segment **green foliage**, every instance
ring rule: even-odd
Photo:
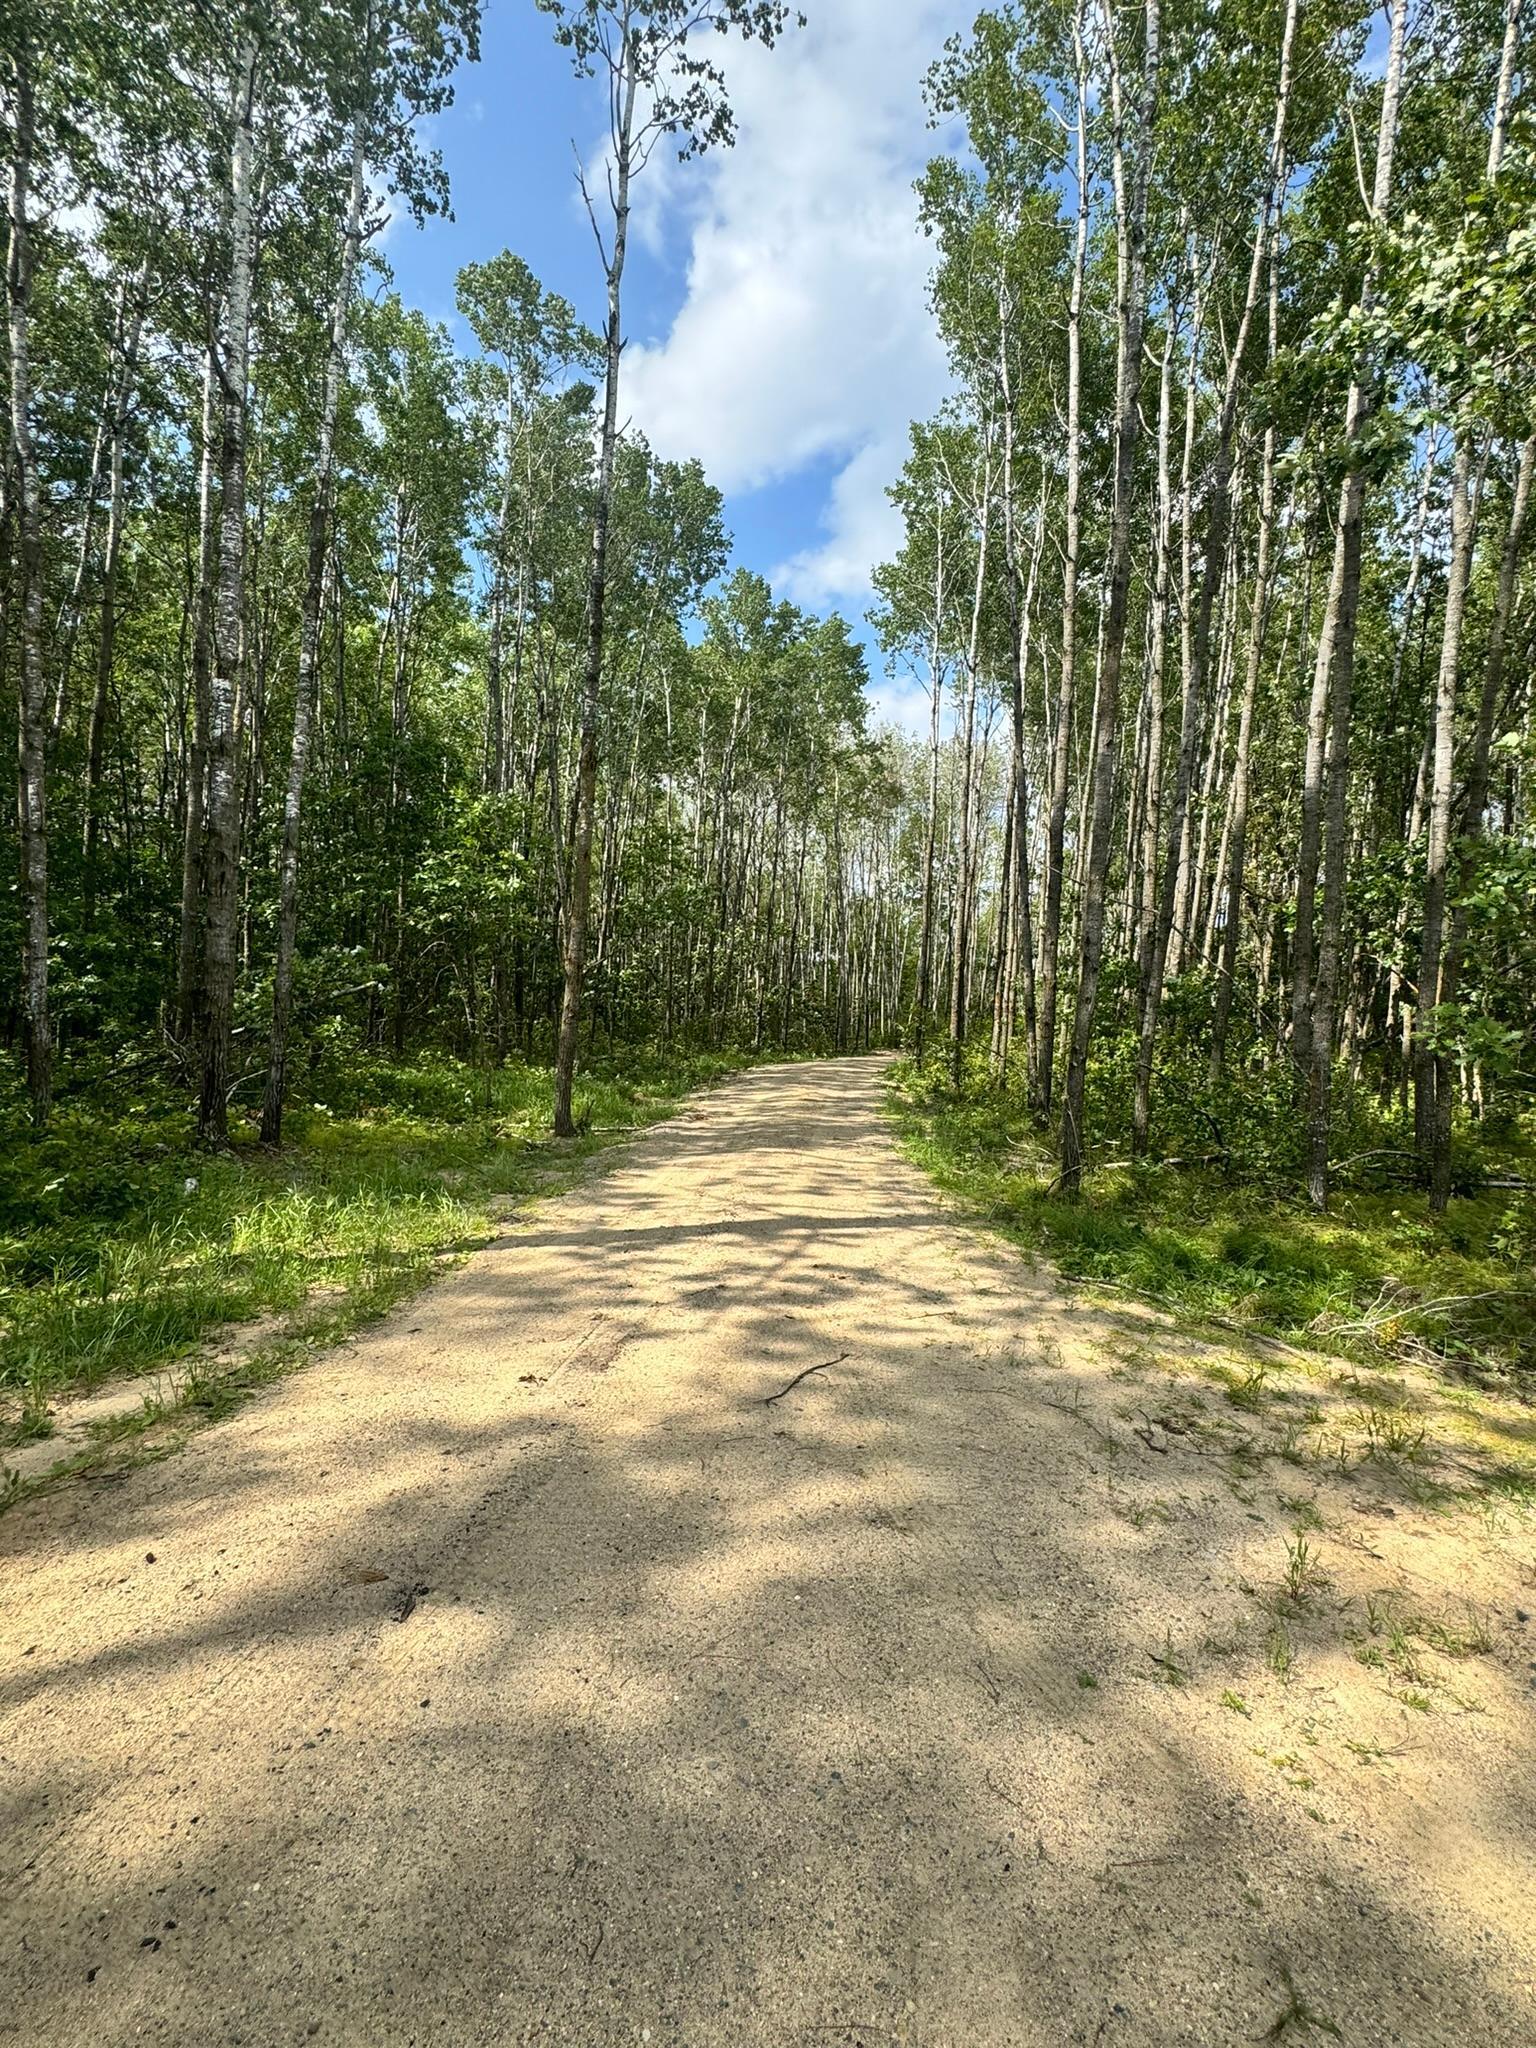
[[[615,101],[622,97],[621,81],[630,76],[648,98],[638,132],[643,150],[660,133],[679,138],[679,153],[686,158],[734,141],[734,121],[721,68],[699,50],[709,31],[738,34],[769,46],[798,15],[780,0],[535,0],[540,11],[554,17],[556,42],[569,51],[579,76],[606,75],[613,79]]]
[[[1472,401],[1490,418],[1523,434],[1531,425],[1528,394],[1536,373],[1536,158],[1528,123],[1506,151],[1498,180],[1458,190],[1450,219],[1411,211],[1387,240],[1386,297],[1379,321],[1388,343],[1433,378],[1448,402]]]
[[[1218,1130],[1234,1149],[1198,1165],[1130,1164],[1118,1150],[1095,1171],[1083,1197],[1063,1199],[1027,1108],[1013,1092],[1000,1092],[975,1068],[958,1096],[936,1074],[904,1062],[896,1071],[892,1101],[907,1147],[935,1178],[1017,1242],[1045,1254],[1072,1278],[1113,1284],[1198,1318],[1209,1317],[1298,1342],[1354,1343],[1374,1352],[1411,1344],[1412,1355],[1462,1367],[1536,1375],[1536,1295],[1531,1286],[1530,1250],[1536,1238],[1536,1198],[1494,1190],[1456,1200],[1444,1220],[1432,1219],[1421,1191],[1369,1185],[1377,1161],[1364,1159],[1327,1216],[1317,1216],[1295,1195],[1285,1162],[1299,1138],[1274,1098],[1260,1103],[1250,1127],[1234,1116],[1233,1097],[1219,1090],[1214,1106],[1187,1069],[1159,1092],[1162,1103],[1179,1103],[1182,1132],[1204,1150]],[[1347,1331],[1384,1298],[1402,1311],[1352,1335]],[[1355,1135],[1400,1135],[1356,1105]],[[1454,1307],[1416,1318],[1415,1307],[1449,1300]],[[1536,1137],[1511,1139],[1528,1162]]]
[[[439,1057],[402,1062],[350,1055],[311,1078],[308,1102],[291,1119],[292,1142],[276,1157],[245,1141],[228,1157],[193,1151],[179,1093],[161,1083],[127,1099],[121,1089],[73,1099],[46,1138],[32,1136],[14,1103],[0,1133],[0,1391],[25,1391],[33,1409],[69,1389],[164,1367],[193,1351],[222,1325],[291,1313],[316,1294],[372,1310],[422,1282],[437,1259],[483,1241],[497,1207],[557,1179],[616,1132],[655,1119],[687,1090],[740,1064],[730,1055],[669,1056],[641,1048],[619,1060],[599,1062],[582,1078],[583,1109],[592,1133],[573,1147],[551,1147],[549,1070],[515,1063],[489,1071]]]

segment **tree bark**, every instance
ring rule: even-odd
[[[279,852],[279,897],[268,1071],[261,1124],[262,1142],[273,1147],[281,1142],[298,923],[298,893],[303,796],[317,692],[319,646],[334,487],[336,427],[345,362],[346,334],[360,248],[365,190],[366,115],[360,110],[354,120],[352,165],[338,280],[331,313],[309,528],[306,582],[300,625],[293,730]]]
[[[248,37],[239,54],[231,161],[230,267],[223,340],[218,361],[221,419],[219,545],[210,687],[203,982],[204,1021],[198,1136],[205,1145],[226,1144],[238,913],[239,814],[237,705],[242,647],[245,554],[247,384],[254,267],[253,133],[257,45]]]
[[[102,769],[106,728],[114,670],[118,580],[125,516],[124,436],[136,367],[144,307],[141,295],[129,317],[123,344],[123,362],[109,428],[108,511],[102,570],[96,676],[88,731],[86,797],[82,858],[84,910],[87,926],[95,922]]]
[[[1001,358],[1004,411],[1003,440],[1003,495],[1011,658],[1009,697],[1011,747],[1008,806],[1011,828],[1007,838],[999,914],[1005,920],[998,936],[998,996],[995,1004],[994,1065],[999,1082],[1004,1081],[1018,1013],[1019,980],[1022,976],[1026,1043],[1027,1095],[1036,1097],[1036,1009],[1028,845],[1029,803],[1026,745],[1026,698],[1028,662],[1037,583],[1046,527],[1048,484],[1043,476],[1027,575],[1020,566],[1015,498],[1013,409],[1005,341]]]
[[[1423,562],[1423,542],[1438,451],[1437,435],[1432,431],[1428,436],[1410,542],[1408,572],[1402,601],[1403,625],[1395,638],[1388,701],[1388,723],[1396,722],[1406,655],[1414,626]],[[1382,1088],[1382,1100],[1389,1100],[1395,1086],[1394,1071],[1399,1062],[1399,1036],[1402,1040],[1401,1060],[1404,1088],[1411,1059],[1411,1013],[1403,1001],[1404,978],[1399,965],[1404,953],[1409,914],[1408,895],[1405,888],[1394,917],[1391,962],[1386,981],[1385,1055]],[[1405,820],[1401,804],[1393,817],[1393,826],[1404,825],[1404,847],[1412,849],[1420,834],[1428,779],[1431,736],[1427,731]]]
[[[1079,981],[1062,1109],[1060,1186],[1066,1195],[1080,1191],[1084,1144],[1083,1117],[1086,1078],[1101,963],[1106,880],[1110,853],[1120,681],[1130,594],[1134,464],[1140,425],[1139,399],[1145,304],[1145,239],[1153,123],[1159,86],[1160,0],[1145,0],[1144,76],[1139,97],[1135,162],[1127,189],[1122,84],[1115,49],[1111,0],[1104,0],[1110,68],[1117,254],[1117,385],[1114,486],[1109,557],[1109,593],[1093,737],[1091,825],[1083,895]]]
[[[617,120],[615,130],[614,241],[607,265],[607,323],[605,341],[605,388],[596,499],[587,590],[585,662],[564,954],[564,989],[557,1037],[553,1126],[557,1137],[576,1135],[572,1099],[584,987],[590,909],[609,532],[612,505],[622,339],[621,292],[629,220],[633,130],[637,85],[635,54],[626,36],[617,86]]]
[[[1160,365],[1157,450],[1157,507],[1155,524],[1153,584],[1148,627],[1148,658],[1144,676],[1145,728],[1144,792],[1139,839],[1140,899],[1137,906],[1136,953],[1143,979],[1149,971],[1157,907],[1157,848],[1160,831],[1164,693],[1171,552],[1172,498],[1170,463],[1172,354],[1177,323],[1171,311]]]
[[[1078,595],[1081,547],[1081,339],[1089,226],[1088,129],[1088,77],[1083,35],[1084,0],[1075,0],[1072,32],[1077,92],[1077,119],[1075,135],[1076,216],[1072,278],[1067,323],[1066,455],[1060,680],[1049,767],[1049,799],[1037,993],[1036,1098],[1040,1115],[1049,1118],[1053,1102],[1066,815],[1068,804],[1071,739],[1076,692]]]
[[[1463,418],[1458,429],[1452,500],[1452,543],[1436,695],[1423,932],[1415,1022],[1414,1070],[1416,1139],[1421,1158],[1429,1169],[1431,1213],[1443,1214],[1449,1200],[1452,1123],[1452,1076],[1443,1033],[1427,1026],[1429,1017],[1454,1000],[1465,928],[1464,910],[1453,916],[1448,958],[1444,940],[1461,634],[1472,565],[1482,478],[1480,470],[1475,491],[1470,488],[1472,422]],[[1522,0],[1507,0],[1505,30],[1486,169],[1490,185],[1499,177],[1508,125]],[[1480,831],[1494,708],[1486,674],[1475,738],[1467,827],[1473,837]],[[1530,486],[1523,457],[1510,526],[1516,550]],[[1502,662],[1502,627],[1496,625],[1499,666]]]
[[[939,810],[943,677],[941,656],[944,601],[943,500],[938,505],[935,541],[935,582],[929,655],[930,719],[928,750],[928,798],[924,841],[921,930],[914,1016],[915,1056],[919,1069],[923,1064],[926,1034],[932,1003],[932,978],[935,907],[936,848]]]
[[[1225,916],[1214,1005],[1210,1062],[1211,1085],[1219,1083],[1223,1072],[1238,954],[1245,875],[1253,714],[1262,670],[1272,571],[1276,445],[1275,426],[1270,420],[1264,433],[1254,580],[1252,585],[1243,690],[1233,768]],[[1270,255],[1269,344],[1271,363],[1278,348],[1278,268],[1272,242]]]
[[[1489,795],[1491,751],[1495,725],[1503,692],[1507,635],[1514,606],[1521,553],[1536,472],[1536,435],[1522,443],[1503,548],[1486,653],[1484,676],[1466,783],[1464,837],[1474,841],[1483,835]]]
[[[1148,1143],[1151,1082],[1162,993],[1182,874],[1188,859],[1189,806],[1213,622],[1226,559],[1238,406],[1243,358],[1258,299],[1268,245],[1279,206],[1283,176],[1293,54],[1299,0],[1288,0],[1281,46],[1264,203],[1254,238],[1243,306],[1227,364],[1208,507],[1202,576],[1184,688],[1179,744],[1158,912],[1142,977],[1140,1030],[1132,1125],[1132,1154],[1143,1154]],[[1187,533],[1190,508],[1186,497],[1184,512]],[[1198,317],[1191,347],[1198,348]]]
[[[177,1034],[185,1046],[201,1036],[202,926],[205,881],[204,856],[211,663],[212,584],[215,548],[214,446],[216,358],[211,342],[205,350],[201,434],[198,549],[191,654],[192,734],[186,772],[175,1018]]]
[[[1412,1051],[1416,1143],[1421,1165],[1431,1176],[1431,1208],[1444,1209],[1449,1170],[1450,1066],[1436,1029],[1435,1011],[1445,998],[1441,975],[1449,862],[1458,677],[1462,631],[1475,539],[1471,447],[1464,422],[1454,450],[1451,497],[1451,545],[1431,733],[1424,906]],[[1445,1125],[1442,1133],[1436,1103],[1443,1086]]]
[[[969,1017],[969,984],[974,898],[973,858],[977,825],[975,726],[979,678],[981,621],[987,569],[991,500],[991,445],[985,452],[983,474],[976,504],[978,526],[977,555],[971,619],[965,656],[966,683],[961,732],[962,736],[958,869],[953,915],[949,1032],[952,1081],[957,1090],[961,1083]]]
[[[30,210],[35,118],[30,50],[21,43],[10,59],[12,151],[8,189],[7,318],[10,365],[10,430],[18,512],[21,680],[18,725],[18,821],[20,845],[23,1012],[30,1114],[35,1129],[45,1129],[51,1110],[53,1045],[49,1001],[49,834],[46,779],[48,717],[42,643],[43,587],[41,489],[32,436],[29,346],[33,263]]]
[[[1308,1193],[1313,1207],[1320,1212],[1327,1206],[1334,1022],[1342,959],[1351,701],[1363,533],[1364,472],[1352,463],[1341,488],[1334,568],[1320,633],[1314,684],[1314,701],[1320,679],[1327,706],[1328,751],[1321,940],[1308,1022],[1310,1087],[1307,1139]],[[1392,0],[1389,52],[1384,82],[1371,208],[1373,222],[1383,220],[1389,205],[1406,32],[1407,0]],[[1370,364],[1361,364],[1351,385],[1346,412],[1346,444],[1355,456],[1375,399]],[[1375,260],[1370,261],[1362,285],[1360,305],[1368,313],[1376,296]]]

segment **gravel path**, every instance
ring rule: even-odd
[[[1167,1402],[1137,1379],[1147,1350],[1182,1343],[1153,1321],[1110,1317],[949,1219],[881,1119],[879,1060],[756,1069],[633,1144],[601,1179],[541,1207],[388,1323],[122,1483],[25,1504],[0,1526],[0,2039],[35,2044],[621,2044],[1218,2048],[1261,2039],[1500,2048],[1534,2038],[1532,1634],[1506,1607],[1500,1569],[1372,1497],[1317,1494],[1334,1571],[1475,1590],[1513,1631],[1474,1673],[1484,1711],[1411,1712],[1334,1632],[1304,1641],[1295,1673],[1271,1670],[1255,1593],[1283,1562],[1294,1470],[1235,1481],[1229,1458],[1124,1411]]]

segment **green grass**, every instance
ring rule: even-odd
[[[1044,1253],[1070,1277],[1110,1284],[1188,1314],[1299,1342],[1322,1341],[1379,1355],[1402,1345],[1404,1355],[1536,1376],[1536,1305],[1530,1249],[1536,1230],[1536,1206],[1529,1195],[1496,1192],[1453,1200],[1447,1217],[1436,1222],[1419,1191],[1341,1188],[1324,1217],[1243,1166],[1231,1172],[1122,1163],[1090,1172],[1083,1196],[1073,1201],[1054,1191],[1054,1165],[1021,1104],[975,1081],[957,1097],[930,1071],[921,1076],[905,1061],[894,1070],[891,1105],[908,1152],[938,1181],[1019,1245]],[[1337,1328],[1373,1311],[1385,1289],[1404,1311],[1364,1337],[1338,1336]],[[1415,1315],[1414,1304],[1442,1302],[1464,1297],[1453,1309]]]
[[[587,1135],[558,1146],[550,1137],[550,1076],[543,1068],[512,1066],[490,1073],[439,1060],[408,1064],[355,1060],[293,1109],[281,1153],[265,1153],[244,1130],[226,1157],[193,1151],[182,1108],[148,1099],[65,1104],[47,1137],[0,1130],[0,1393],[23,1403],[9,1438],[46,1434],[49,1404],[110,1379],[146,1374],[194,1354],[218,1328],[270,1317],[299,1320],[303,1335],[336,1337],[393,1304],[423,1282],[438,1259],[484,1242],[498,1207],[571,1179],[583,1161],[619,1133],[658,1118],[685,1092],[742,1064],[734,1057],[635,1053],[589,1071],[578,1086],[578,1113]]]

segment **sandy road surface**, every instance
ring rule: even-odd
[[[0,1524],[0,2039],[39,2044],[505,2043],[1104,2048],[1322,2041],[1309,2013],[1355,2044],[1507,2048],[1536,2037],[1530,1844],[1536,1779],[1528,1641],[1516,1620],[1477,1674],[1484,1712],[1411,1713],[1340,1644],[1310,1651],[1282,1684],[1255,1640],[1219,1666],[1197,1648],[1203,1631],[1242,1630],[1290,1525],[1271,1484],[1244,1485],[1169,1434],[1155,1454],[1114,1417],[1126,1330],[948,1219],[881,1121],[878,1061],[758,1069],[634,1144],[606,1176],[538,1210],[389,1323],[122,1484],[32,1503]],[[1412,1514],[1352,1498],[1348,1537],[1378,1575],[1414,1570]],[[802,1368],[838,1358],[777,1401],[765,1400]]]

